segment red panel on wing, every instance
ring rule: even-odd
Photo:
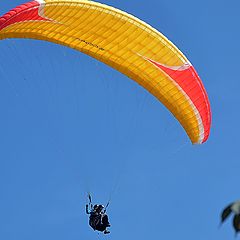
[[[0,30],[1,30],[10,25],[15,23],[27,21],[44,21],[48,21],[50,20],[39,16],[39,12],[40,3],[36,1],[32,1],[27,3],[26,3],[19,6],[11,10],[0,18]]]
[[[189,65],[190,66],[183,66],[178,68],[180,69],[174,69],[176,68],[166,66],[147,58],[147,60],[153,64],[167,74],[171,79],[175,81],[188,96],[191,100],[197,109],[201,117],[204,128],[204,137],[203,142],[205,142],[209,136],[211,119],[210,109],[210,105],[208,99],[207,94],[200,79],[193,66]]]

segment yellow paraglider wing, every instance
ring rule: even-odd
[[[87,54],[111,66],[129,77],[145,88],[165,105],[179,121],[186,131],[189,137],[193,143],[202,143],[208,139],[211,122],[211,115],[209,102],[206,92],[198,75],[192,65],[182,53],[165,37],[159,32],[147,24],[133,16],[117,9],[106,5],[86,0],[35,0],[19,6],[10,11],[0,18],[0,39],[11,38],[29,38],[49,41],[68,46]]]

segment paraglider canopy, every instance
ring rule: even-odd
[[[193,144],[200,144],[206,141],[209,135],[211,122],[211,115],[210,106],[207,94],[200,78],[190,62],[177,47],[158,31],[139,19],[127,13],[106,5],[91,1],[85,0],[36,0],[21,5],[10,11],[0,18],[0,39],[13,38],[29,38],[49,41],[71,47],[89,55],[99,60],[116,69],[135,81],[147,90],[166,106],[184,128]]]

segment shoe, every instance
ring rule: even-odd
[[[105,234],[109,234],[111,232],[109,230],[105,230],[104,233]]]
[[[107,223],[107,227],[110,227],[112,225],[108,224]]]

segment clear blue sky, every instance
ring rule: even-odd
[[[0,41],[0,174],[0,239],[9,240],[42,240],[109,239],[114,240],[131,239],[144,240],[148,239],[217,240],[234,239],[230,221],[218,230],[220,210],[228,203],[239,198],[240,166],[239,156],[240,116],[239,42],[240,0],[206,0],[199,1],[185,0],[119,1],[107,0],[103,2],[129,12],[150,24],[164,34],[183,51],[196,68],[203,81],[209,96],[213,115],[213,120],[210,138],[203,146],[192,146],[182,128],[163,105],[142,88],[118,72],[77,51],[49,43],[30,40],[8,40]],[[112,226],[110,236],[99,235],[88,227],[88,219],[84,212],[87,191],[92,191],[94,201],[105,203],[112,197],[112,201],[108,210]],[[1,0],[0,9],[1,15],[24,1],[18,0]]]

